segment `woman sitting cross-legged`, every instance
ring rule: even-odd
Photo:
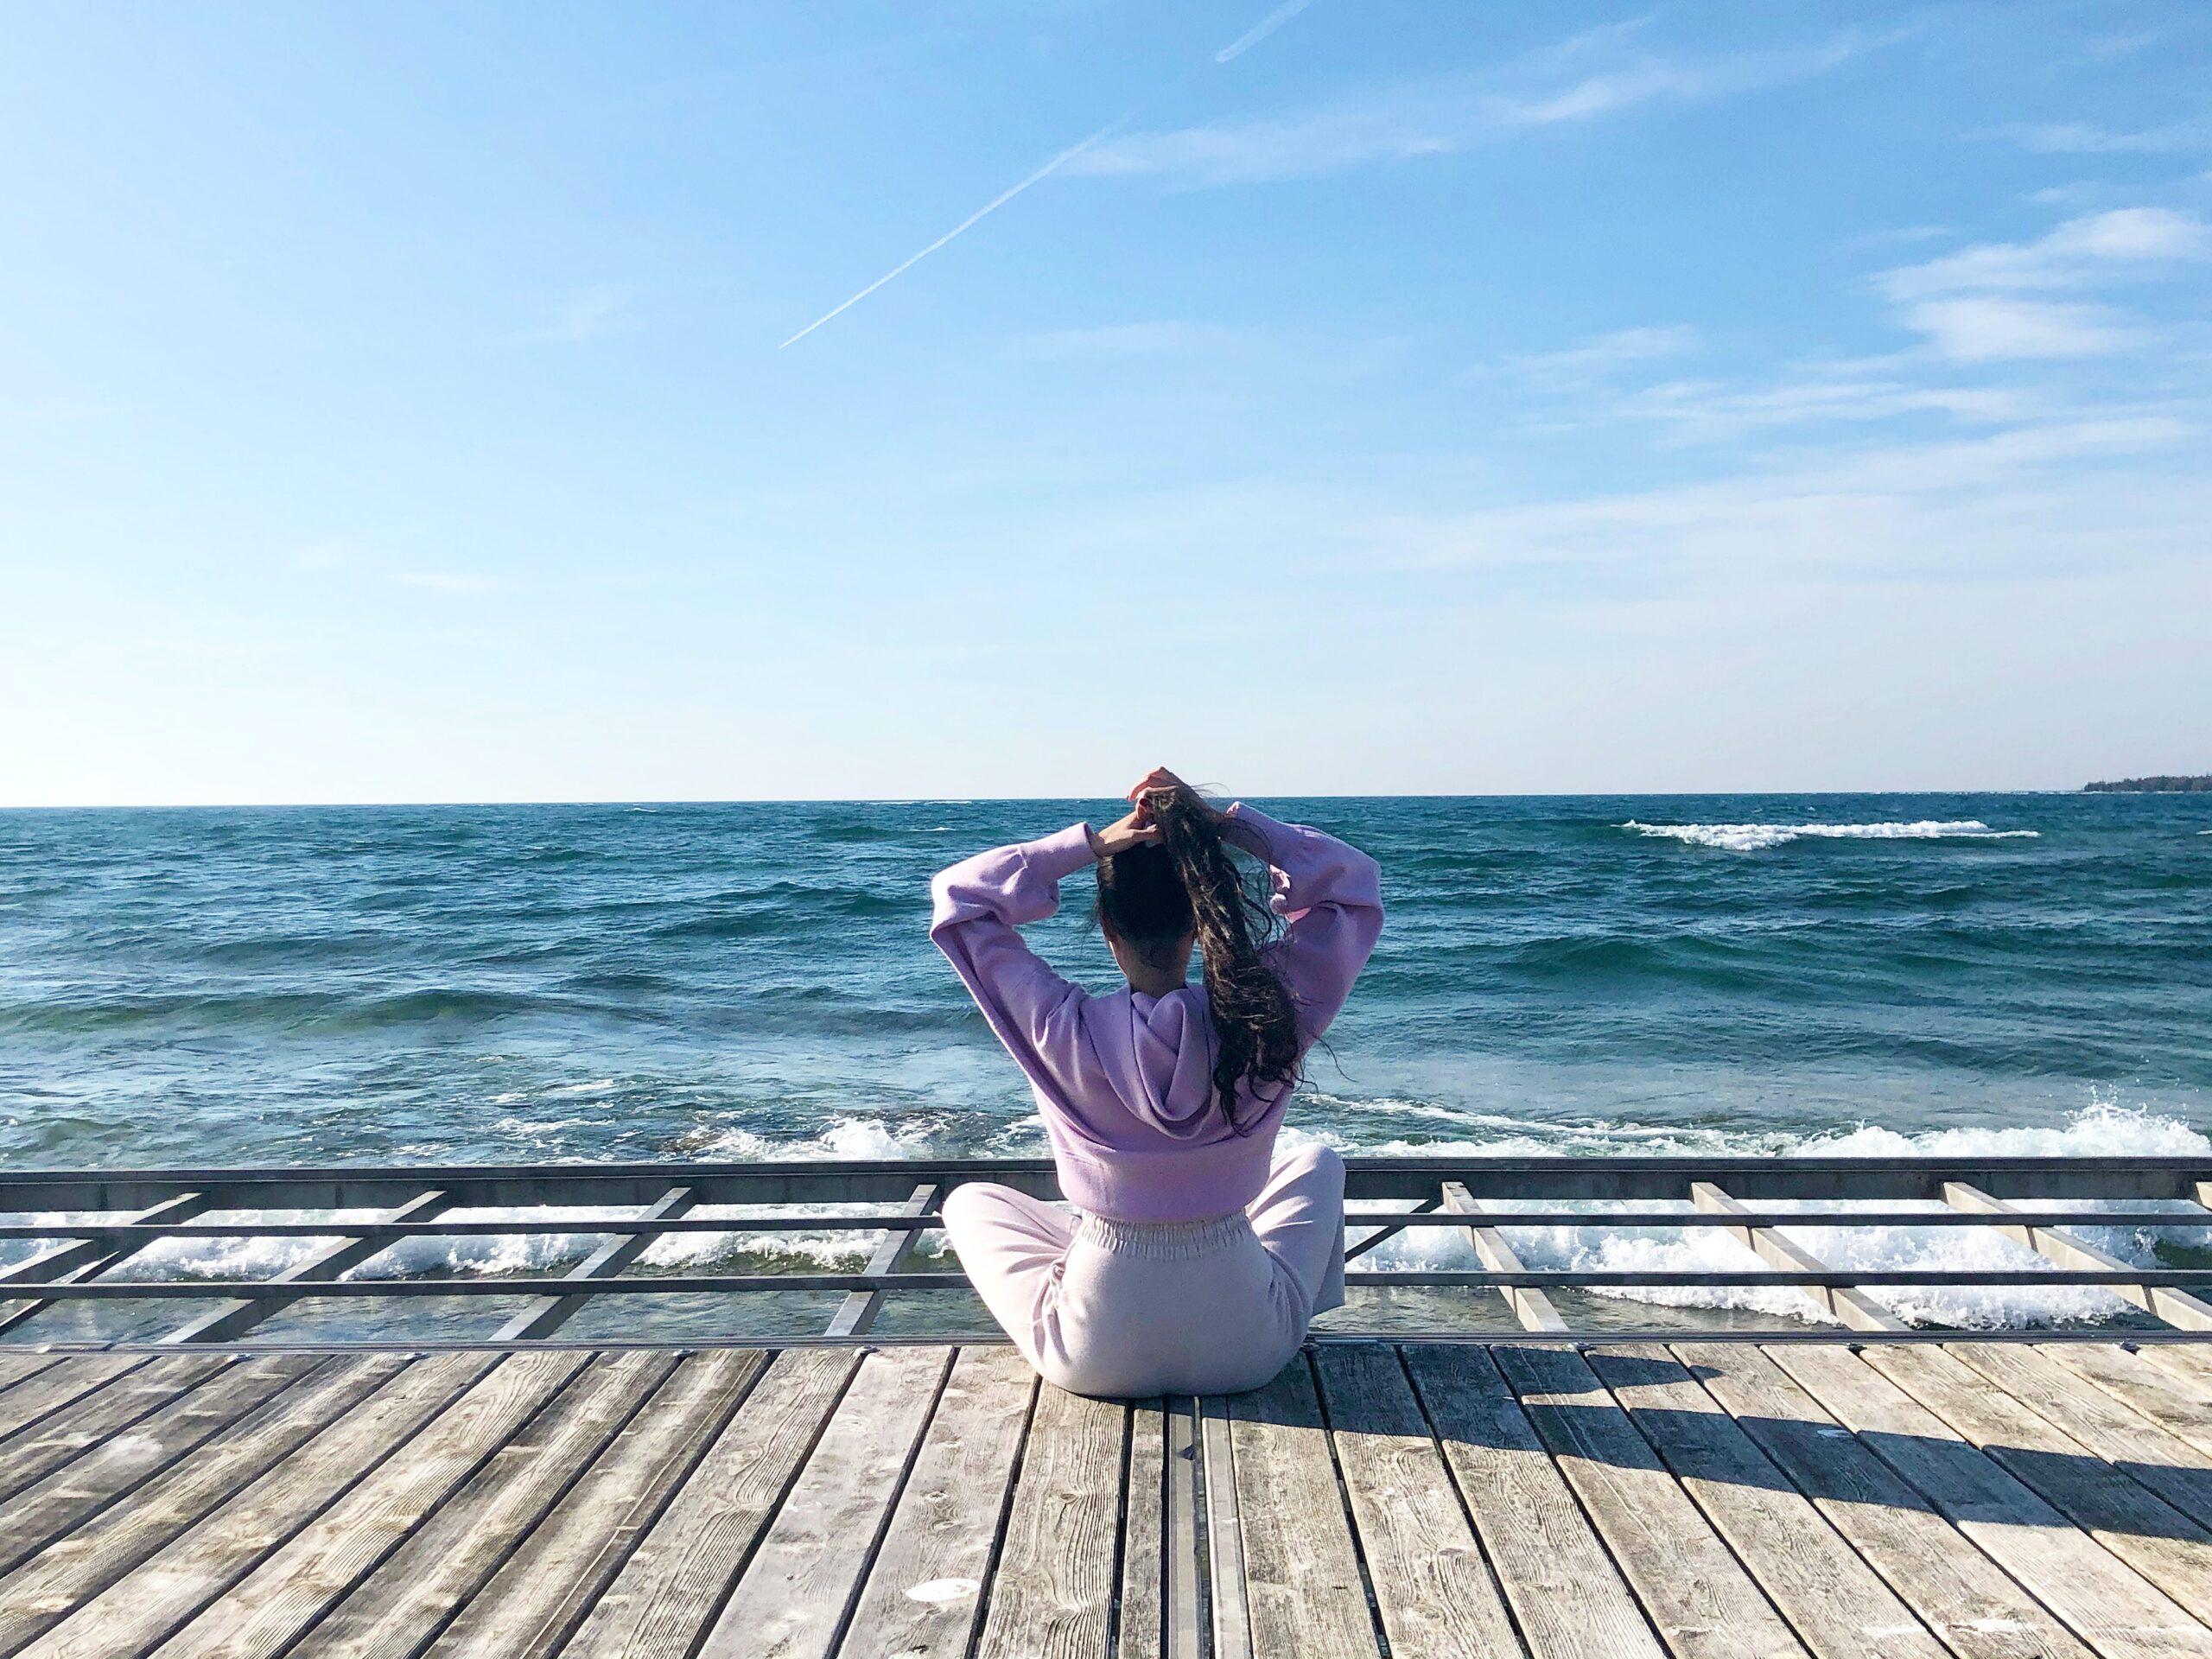
[[[1077,1393],[1113,1397],[1237,1391],[1267,1382],[1299,1350],[1313,1317],[1343,1302],[1343,1164],[1327,1147],[1306,1144],[1277,1155],[1274,1143],[1306,1053],[1342,1007],[1382,928],[1378,868],[1366,855],[1316,830],[1279,823],[1241,803],[1219,811],[1163,769],[1129,791],[1135,809],[1102,832],[1084,825],[969,858],[935,878],[932,935],[1032,1084],[1073,1215],[1001,1185],[965,1183],[945,1200],[944,1223],[969,1278],[1018,1347],[1047,1380]],[[1101,929],[1128,984],[1098,997],[1061,978],[1028,948],[1017,929],[1055,913],[1060,880],[1096,863]],[[1244,889],[1232,846],[1272,867],[1274,896],[1262,906]],[[1185,982],[1195,952],[1202,982]]]

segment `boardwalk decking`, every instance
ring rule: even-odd
[[[1225,1398],[1102,1404],[1043,1386],[1005,1346],[314,1353],[0,1354],[0,1656],[655,1656],[1142,1659],[1529,1655],[1530,1659],[2212,1659],[2212,1346],[2069,1343],[1572,1344],[1320,1342],[1262,1390]]]

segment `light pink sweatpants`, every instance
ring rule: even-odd
[[[1071,1213],[1003,1186],[974,1182],[957,1186],[944,1204],[944,1225],[968,1277],[1013,1342],[1046,1379],[1071,1392],[1111,1398],[1231,1392],[1258,1387],[1273,1377],[1300,1348],[1312,1317],[1344,1302],[1344,1165],[1330,1148],[1310,1144],[1277,1155],[1265,1188],[1245,1211],[1205,1221],[1140,1224]]]

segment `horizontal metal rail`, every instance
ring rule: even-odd
[[[742,1292],[968,1288],[969,1280],[960,1272],[866,1272],[733,1274],[664,1274],[582,1281],[541,1277],[344,1279],[315,1282],[207,1280],[86,1281],[40,1287],[43,1300],[136,1300],[180,1298],[271,1299],[476,1296],[580,1296],[677,1294]],[[1675,1287],[1900,1286],[2031,1288],[2160,1287],[2212,1287],[2212,1268],[2020,1271],[2012,1269],[1688,1270],[1620,1268],[1502,1271],[1446,1269],[1346,1271],[1346,1285],[1406,1287]]]
[[[381,1210],[434,1187],[448,1193],[455,1208],[557,1205],[648,1206],[677,1181],[693,1188],[698,1205],[874,1202],[899,1205],[924,1180],[948,1189],[967,1180],[990,1180],[1046,1198],[1057,1195],[1052,1164],[1045,1159],[543,1165],[485,1165],[13,1172],[0,1175],[0,1212],[131,1211],[187,1190],[206,1192],[214,1207]],[[1351,1200],[1428,1198],[1443,1180],[1459,1180],[1483,1200],[1681,1199],[1693,1180],[1710,1181],[1748,1205],[1775,1199],[1938,1201],[1946,1181],[1964,1182],[2010,1200],[2195,1199],[2198,1182],[2212,1183],[2212,1156],[2063,1157],[1361,1157],[1347,1160],[1347,1198]]]
[[[529,1346],[553,1341],[564,1319],[602,1296],[646,1300],[632,1341],[654,1340],[652,1298],[688,1295],[842,1293],[826,1332],[818,1305],[790,1314],[791,1332],[758,1340],[861,1341],[889,1297],[968,1287],[950,1255],[908,1271],[908,1252],[944,1224],[937,1206],[963,1182],[992,1180],[1049,1200],[1060,1195],[1047,1160],[962,1160],[5,1172],[0,1179],[0,1242],[29,1242],[32,1252],[0,1274],[0,1296],[23,1282],[3,1338],[35,1344],[65,1305],[188,1300],[204,1311],[170,1331],[168,1341],[284,1345],[256,1327],[294,1303],[505,1298],[476,1345]],[[1482,1268],[1411,1268],[1345,1273],[1356,1291],[1484,1292],[1503,1295],[1522,1325],[1559,1338],[1621,1341],[1618,1332],[1581,1330],[1546,1294],[1794,1287],[1862,1341],[1916,1335],[1868,1292],[1882,1287],[2110,1291],[2172,1325],[2199,1325],[2190,1289],[2212,1292],[2212,1268],[2132,1267],[2056,1230],[2089,1228],[2159,1237],[2212,1229],[2212,1158],[1451,1158],[1350,1159],[1345,1218],[1355,1256],[1390,1239],[1418,1240],[1443,1227],[1472,1238]],[[1719,1227],[1745,1247],[1743,1268],[1527,1268],[1503,1236],[1539,1230],[1701,1231]],[[1832,1269],[1788,1236],[1815,1230],[1993,1229],[2020,1247],[2018,1268]],[[656,1240],[688,1236],[741,1250],[747,1236],[852,1235],[853,1272],[626,1272]],[[410,1240],[576,1240],[577,1266],[509,1276],[455,1266],[404,1272],[386,1253]],[[265,1279],[239,1280],[148,1266],[149,1248],[238,1241],[300,1241],[296,1259]],[[1457,1337],[1471,1324],[1444,1299],[1428,1331],[1332,1329],[1344,1339]],[[348,1322],[380,1338],[375,1313]],[[1694,1325],[1669,1330],[1704,1338],[1726,1333]],[[1767,1335],[1804,1328],[1777,1315]]]
[[[132,1223],[0,1223],[0,1240],[66,1238],[147,1244],[167,1239],[344,1237],[391,1242],[414,1237],[639,1236],[857,1231],[876,1233],[905,1219],[894,1211],[864,1214],[785,1215],[663,1217],[470,1217],[381,1224],[339,1218],[283,1221],[242,1219],[173,1224]],[[1998,1217],[1953,1210],[1796,1211],[1745,1209],[1726,1213],[1650,1210],[1620,1211],[1504,1210],[1489,1203],[1483,1211],[1486,1225],[1506,1228],[1688,1229],[1904,1227],[2004,1229],[2025,1222],[2036,1227],[2083,1226],[2137,1230],[2212,1230],[2212,1213],[2139,1210],[2038,1210]],[[1347,1207],[1346,1226],[1386,1228],[1391,1235],[1408,1229],[1465,1229],[1465,1218],[1449,1214]],[[941,1230],[942,1221],[930,1217],[921,1225]]]

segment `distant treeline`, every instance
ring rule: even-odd
[[[2212,792],[2212,774],[2190,776],[2155,776],[2111,781],[2091,782],[2084,785],[2084,792]]]

